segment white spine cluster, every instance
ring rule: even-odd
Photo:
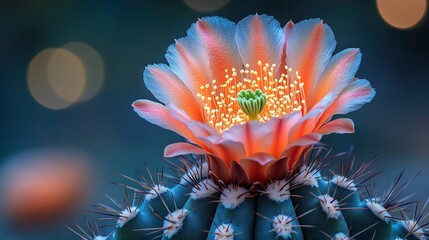
[[[282,215],[277,215],[273,220],[273,231],[275,231],[277,235],[277,237],[282,237],[283,239],[287,239],[291,238],[291,234],[294,233],[292,224],[291,220],[288,216],[281,214]]]
[[[169,214],[165,217],[165,219],[163,225],[163,230],[164,228],[163,235],[169,239],[173,236],[180,231],[183,225],[183,221],[184,221],[187,214],[187,210],[185,209],[179,209]]]
[[[345,176],[335,175],[331,180],[331,182],[339,187],[353,191],[355,191],[357,190],[355,185],[352,180],[350,180],[346,177]]]
[[[102,236],[95,236],[93,240],[106,240],[107,238],[108,237]]]
[[[249,196],[250,195],[247,189],[237,186],[230,184],[228,187],[223,189],[222,192],[221,196],[220,201],[225,208],[230,209],[234,209],[244,202],[245,198]]]
[[[202,181],[196,185],[198,186],[193,187],[191,193],[190,192],[190,197],[195,200],[198,199],[202,199],[212,195],[216,192],[217,192],[217,189],[213,186],[216,186],[214,182],[210,179],[206,179]]]
[[[334,240],[350,240],[350,238],[345,234],[341,232],[337,233],[336,233],[333,239]]]
[[[148,201],[152,200],[158,197],[158,195],[160,195],[168,191],[169,189],[166,187],[162,185],[155,185],[145,196],[145,200]]]
[[[365,202],[366,206],[379,218],[385,221],[388,221],[391,216],[387,210],[387,209],[382,206],[378,201],[378,199],[374,198],[372,199],[366,199]]]
[[[193,182],[192,179],[195,178],[199,178],[204,179],[208,177],[209,167],[208,168],[208,163],[204,162],[201,166],[195,166],[191,168],[188,172],[183,175],[181,179],[180,184],[185,184],[189,182]]]
[[[299,174],[294,177],[293,182],[293,183],[306,186],[314,187],[318,187],[318,183],[317,181],[320,177],[320,173],[319,173],[315,171],[311,171],[307,166],[304,165],[300,168],[299,173]]]
[[[285,180],[276,180],[267,185],[266,190],[268,197],[272,200],[280,203],[285,201],[289,199],[290,197],[290,193],[289,191],[290,187],[289,183]]]
[[[136,217],[136,216],[139,212],[140,211],[138,207],[133,206],[133,207],[128,208],[123,210],[120,214],[120,216],[118,220],[117,221],[117,226],[120,228],[122,228],[127,222]]]
[[[215,240],[233,240],[234,238],[234,233],[233,226],[230,224],[222,224],[218,227],[217,227],[214,234],[215,234]]]
[[[421,240],[425,240],[426,239],[424,231],[419,226],[414,220],[404,220],[406,221],[401,221],[401,223],[408,232],[413,232],[412,235],[417,239]]]
[[[338,219],[340,215],[339,206],[339,204],[337,200],[327,194],[326,194],[318,197],[319,200],[323,211],[327,214],[328,218],[333,219]]]

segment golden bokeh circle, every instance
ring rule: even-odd
[[[58,48],[51,56],[47,66],[47,74],[50,85],[53,91],[61,98],[72,103],[76,102],[80,97],[84,91],[86,78],[85,72],[85,68],[83,64],[79,58],[71,52],[62,48]]]
[[[82,102],[87,101],[93,98],[100,90],[104,82],[104,76],[105,72],[104,65],[102,58],[98,52],[93,48],[87,44],[80,42],[70,42],[60,47],[67,50],[68,50],[77,56],[81,61],[84,64],[86,77],[85,88],[82,94],[78,100],[78,102]]]
[[[385,22],[394,27],[400,29],[408,29],[413,27],[420,23],[425,15],[427,8],[427,0],[377,0],[376,2],[378,11]]]
[[[57,49],[55,48],[50,48],[44,50],[39,53],[31,60],[27,70],[27,82],[28,88],[32,96],[38,103],[47,108],[57,110],[64,109],[70,106],[72,102],[63,99],[59,97],[52,89],[49,82],[47,74],[47,67],[49,62],[52,55]]]

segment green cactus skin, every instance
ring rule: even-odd
[[[388,199],[399,199],[400,195],[408,184],[399,185],[400,175],[392,188],[381,197],[370,196],[367,188],[357,187],[376,174],[372,171],[364,172],[369,164],[365,164],[353,174],[347,172],[327,178],[319,174],[323,164],[303,164],[299,171],[287,174],[281,179],[274,180],[262,187],[246,186],[217,181],[210,177],[207,164],[200,163],[192,168],[188,165],[180,171],[185,172],[174,187],[168,188],[160,184],[144,182],[146,191],[143,202],[138,206],[128,206],[126,210],[119,211],[116,229],[107,237],[98,236],[87,240],[143,240],[147,239],[178,240],[206,239],[211,240],[262,240],[335,239],[372,239],[381,240],[396,239],[417,240],[426,239],[423,221],[427,216],[417,215],[417,208],[412,218],[404,217],[402,210],[402,217],[394,216],[395,204],[402,207],[408,203],[399,201],[393,202]],[[137,209],[131,216],[128,209]],[[364,198],[362,192],[368,193],[368,198]],[[358,180],[363,175],[365,181]]]

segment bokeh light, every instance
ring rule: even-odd
[[[80,59],[70,51],[59,48],[52,53],[47,66],[47,75],[50,85],[52,89],[57,95],[59,97],[69,102],[73,103],[77,101],[82,94],[85,86],[86,77],[85,70],[84,66]]]
[[[80,59],[83,64],[85,68],[86,77],[85,88],[82,94],[78,100],[78,102],[82,102],[87,101],[94,97],[98,93],[102,86],[104,81],[104,66],[102,58],[98,52],[93,48],[85,43],[79,42],[69,42],[60,48],[68,50],[74,54]]]
[[[226,5],[229,1],[230,0],[183,0],[185,3],[187,5],[194,10],[199,12],[203,12],[206,13],[215,11],[220,9]]]
[[[54,48],[50,48],[42,51],[35,56],[31,61],[28,68],[27,75],[27,79],[28,87],[32,96],[38,103],[47,108],[57,110],[66,108],[70,106],[73,102],[65,100],[65,99],[58,96],[53,90],[51,86],[51,82],[49,80],[47,68],[51,58],[51,56],[58,50]]]
[[[27,76],[28,86],[33,98],[39,103],[45,107],[57,110],[66,108],[77,102],[87,101],[94,97],[101,88],[104,80],[104,65],[101,57],[97,51],[85,43],[77,42],[71,42],[64,45],[60,48],[52,48],[44,50],[35,56],[29,64]]]
[[[385,22],[394,27],[400,29],[407,29],[411,28],[415,26],[422,20],[425,15],[427,8],[427,0],[376,0],[377,8],[381,16]]]
[[[70,215],[78,209],[87,198],[93,182],[91,168],[89,164],[90,159],[87,155],[75,150],[47,149],[38,149],[18,154],[8,159],[6,165],[4,165],[0,172],[0,204],[0,212],[5,219],[10,223],[20,227],[35,227],[59,221]]]

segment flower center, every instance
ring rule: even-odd
[[[248,89],[249,90],[242,90],[239,92],[237,100],[239,105],[241,109],[245,114],[249,116],[250,120],[257,120],[258,113],[259,114],[262,110],[266,103],[266,95],[262,93],[261,89],[257,89],[254,93],[252,90]]]
[[[249,121],[254,120],[265,122],[273,118],[278,118],[294,112],[306,113],[306,109],[305,96],[303,87],[304,85],[298,72],[292,73],[294,71],[286,65],[283,69],[277,69],[275,64],[268,64],[263,65],[261,61],[258,61],[258,70],[252,69],[250,65],[246,64],[244,69],[237,72],[235,68],[230,69],[232,70],[225,69],[225,80],[221,81],[213,80],[211,84],[207,84],[200,87],[197,97],[202,101],[205,122],[218,132],[221,133],[238,124],[243,124]]]

